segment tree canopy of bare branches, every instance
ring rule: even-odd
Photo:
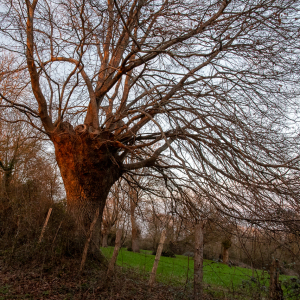
[[[293,0],[147,0],[93,0],[29,1],[1,0],[1,54],[12,62],[1,73],[1,83],[14,82],[11,88],[1,93],[3,109],[15,109],[24,113],[24,119],[47,134],[53,143],[66,190],[69,208],[76,214],[79,223],[89,224],[99,206],[101,215],[111,186],[125,173],[132,173],[141,168],[152,168],[151,176],[161,177],[170,189],[170,196],[174,187],[179,191],[185,186],[195,189],[203,197],[228,214],[247,219],[256,214],[258,220],[271,218],[267,210],[269,205],[287,205],[295,208],[298,204],[299,158],[297,116],[299,89],[299,1]]]

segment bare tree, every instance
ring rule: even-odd
[[[145,174],[143,169],[141,169],[133,175],[129,176],[122,176],[125,180],[124,185],[124,190],[122,190],[126,193],[128,200],[129,206],[129,210],[131,225],[131,247],[133,252],[140,252],[140,243],[141,229],[138,223],[137,218],[138,213],[143,219],[143,213],[141,213],[141,207],[144,200],[143,198],[146,194],[148,190],[152,190],[151,186],[155,181],[149,176],[142,176]]]
[[[106,202],[106,204],[103,212],[102,227],[102,247],[107,247],[108,245],[108,237],[111,229],[115,224],[120,216],[120,197],[119,195],[117,182],[113,187],[109,196]]]
[[[87,232],[96,210],[100,210],[100,221],[110,188],[124,174],[142,168],[152,168],[151,176],[161,177],[169,187],[174,186],[169,196],[174,198],[174,188],[179,194],[184,185],[196,189],[218,209],[238,218],[261,220],[272,220],[267,208],[284,201],[286,205],[297,205],[294,180],[300,177],[297,133],[289,126],[296,115],[299,77],[299,0],[179,0],[145,1],[131,0],[85,1],[65,0],[54,2],[35,0],[22,2],[11,0],[1,0],[1,50],[4,55],[15,55],[9,70],[1,72],[1,79],[16,79],[18,95],[11,92],[1,93],[4,110],[14,108],[24,114],[24,119],[45,133],[54,144],[57,162],[66,188],[68,208],[76,217],[79,229]]]
[[[0,167],[1,189],[1,196],[8,199],[11,191],[11,183],[14,177],[14,173],[17,173],[17,177],[18,181],[26,180],[32,177],[28,174],[28,170],[33,173],[33,165],[37,163],[37,161],[43,157],[43,148],[40,139],[40,135],[33,131],[27,125],[20,123],[14,123],[12,118],[10,122],[2,122],[0,128]],[[44,170],[44,175],[48,171]]]
[[[232,238],[229,237],[225,238],[222,242],[222,260],[224,264],[228,264],[229,262],[229,250],[231,246],[232,242],[231,243],[231,239]]]
[[[5,197],[8,197],[10,184],[12,179],[13,172],[17,163],[18,159],[20,155],[26,155],[23,150],[24,146],[24,142],[27,141],[26,136],[22,137],[19,130],[16,126],[12,126],[9,124],[1,125],[0,156],[1,154],[0,163],[0,167],[2,178],[1,190]]]
[[[130,212],[132,231],[131,241],[132,247],[131,245],[133,252],[140,252],[139,242],[140,234],[141,233],[138,225],[136,221],[136,218],[135,213],[137,205],[138,205],[139,195],[138,191],[132,190],[131,188],[129,198],[130,196]]]
[[[45,221],[45,214],[51,205],[53,205],[54,201],[62,198],[61,184],[58,170],[53,153],[47,151],[40,140],[40,134],[38,134],[25,124],[19,123],[11,123],[1,122],[0,129],[0,179],[1,183],[0,190],[0,227],[1,247],[7,247],[11,242],[16,244],[16,240],[11,238],[19,231],[20,221],[24,229],[22,234],[23,238],[26,236],[31,240],[37,232],[40,234],[39,228]],[[23,245],[24,239],[20,244]]]
[[[204,242],[203,244],[204,238],[203,239],[204,233],[204,223],[202,220],[198,220],[195,224],[195,238],[194,269],[194,300],[199,300],[203,298],[203,252]]]

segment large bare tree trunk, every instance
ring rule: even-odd
[[[12,170],[5,170],[3,174],[2,181],[2,187],[4,192],[7,193],[8,193],[10,182],[11,180]]]
[[[222,255],[222,260],[224,264],[228,264],[229,260],[229,249],[231,246],[231,238],[225,238],[227,239],[223,240],[222,245],[222,250],[223,248]]]
[[[99,217],[94,232],[91,245],[97,248],[100,246],[100,231],[103,211],[108,194],[111,187],[121,174],[120,169],[117,162],[112,158],[114,153],[114,148],[110,148],[107,143],[110,137],[107,133],[102,133],[95,134],[91,133],[83,126],[75,131],[68,123],[64,123],[60,132],[51,136],[53,142],[55,147],[56,159],[61,172],[66,192],[67,200],[67,207],[70,213],[74,216],[77,227],[77,233],[85,240],[96,211],[99,208]]]
[[[140,252],[139,241],[139,228],[135,227],[133,228],[132,229],[132,251],[135,252],[139,253]]]
[[[122,229],[118,229],[116,233],[116,238],[114,250],[113,254],[108,266],[107,276],[108,278],[112,276],[114,271],[114,269],[117,259],[120,247],[121,247],[122,231]]]
[[[202,220],[196,222],[195,227],[195,243],[194,264],[194,300],[198,300],[202,299],[203,295],[203,251],[204,243],[203,245],[204,235],[204,224]]]
[[[102,221],[102,247],[108,247],[108,236],[111,228],[110,223],[109,221],[104,218]]]
[[[149,284],[150,288],[152,287],[155,281],[156,273],[158,265],[163,248],[164,243],[166,235],[166,230],[163,230],[163,231],[161,235],[159,244],[157,249],[155,258],[152,270],[150,275]]]
[[[108,233],[103,233],[102,240],[102,247],[108,247]]]
[[[229,249],[224,247],[223,246],[223,251],[222,256],[223,260],[222,258],[224,264],[228,264],[229,260]]]
[[[132,251],[135,252],[140,252],[139,242],[140,230],[137,224],[136,223],[135,214],[135,210],[137,206],[137,201],[139,200],[135,198],[138,198],[134,196],[135,192],[131,193],[130,202],[131,224],[132,226]]]
[[[99,215],[99,209],[97,209],[96,212],[93,222],[91,224],[87,240],[86,241],[82,257],[79,273],[80,272],[83,270],[87,256],[88,250],[90,243],[91,239],[93,235],[94,228],[97,222]]]
[[[10,184],[12,179],[12,175],[14,167],[12,163],[9,163],[12,165],[8,167],[4,167],[1,163],[1,166],[4,172],[3,171],[3,175],[1,185],[1,194],[0,196],[2,196],[8,201],[10,193]]]
[[[273,260],[271,265],[270,268],[270,278],[269,295],[269,299],[272,300],[282,300],[283,298],[283,293],[280,282],[279,281],[279,262],[276,258],[275,260]]]

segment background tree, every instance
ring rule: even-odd
[[[8,197],[10,184],[11,182],[14,169],[19,157],[22,152],[23,144],[27,137],[23,137],[21,141],[21,136],[20,132],[16,126],[12,126],[9,124],[5,124],[9,126],[1,126],[1,133],[0,150],[2,158],[0,158],[0,165],[2,176],[2,186],[1,184],[2,192],[4,197]],[[25,155],[24,151],[22,155]]]
[[[151,176],[163,177],[166,184],[180,191],[183,185],[197,190],[218,209],[236,218],[270,220],[268,207],[279,205],[281,200],[291,206],[297,206],[297,187],[291,183],[299,176],[298,137],[290,126],[297,113],[297,103],[299,76],[298,46],[299,42],[298,0],[232,0],[196,1],[190,0],[155,1],[119,0],[97,1],[62,1],[55,3],[39,0],[21,2],[2,0],[1,27],[1,50],[4,55],[18,54],[9,70],[1,75],[11,79],[15,77],[20,92],[17,99],[13,93],[1,93],[2,101],[24,113],[25,119],[46,134],[54,145],[56,158],[65,186],[69,211],[76,217],[79,230],[88,229],[97,207],[102,214],[110,187],[124,174],[142,168],[152,168]]]
[[[111,229],[116,223],[120,217],[121,213],[121,203],[120,203],[122,196],[120,197],[118,184],[120,183],[118,181],[113,187],[111,190],[107,200],[106,203],[103,213],[102,226],[102,247],[107,247],[108,245],[108,237]]]
[[[38,160],[44,160],[49,161],[45,164],[47,165],[51,164],[51,154],[46,152],[42,144],[40,134],[34,131],[23,123],[14,123],[12,118],[9,122],[2,122],[0,132],[0,175],[2,184],[1,187],[1,193],[3,197],[9,199],[12,191],[11,184],[15,178],[14,187],[15,188],[17,183],[25,182],[31,178],[38,178],[38,173],[35,173],[44,163]],[[46,168],[42,177],[45,177],[48,170]],[[53,173],[49,176],[52,177]],[[52,171],[52,166],[50,170]]]
[[[144,176],[145,174],[144,170],[140,169],[134,174],[129,174],[123,177],[124,181],[123,182],[124,189],[122,191],[126,193],[128,200],[129,206],[129,210],[131,225],[131,248],[133,252],[140,252],[140,244],[141,230],[140,225],[138,221],[138,216],[143,220],[145,220],[145,212],[147,211],[142,212],[143,206],[145,209],[145,202],[148,201],[144,198],[148,198],[147,191],[153,190],[153,185],[158,183],[149,176]]]
[[[129,198],[130,204],[130,208],[131,228],[132,226],[131,235],[131,247],[133,252],[140,252],[139,241],[140,236],[141,232],[137,223],[136,220],[135,212],[138,204],[139,198],[139,191],[132,188],[130,188],[128,196]]]
[[[16,247],[25,248],[34,244],[32,240],[36,239],[40,233],[40,228],[45,220],[45,216],[50,206],[54,206],[55,200],[58,208],[58,200],[62,199],[63,193],[61,187],[61,181],[53,153],[44,148],[37,133],[23,123],[8,123],[2,122],[0,136],[0,156],[1,160],[0,177],[2,184],[0,198],[0,232],[1,248],[9,250],[8,253],[13,253]]]

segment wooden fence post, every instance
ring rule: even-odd
[[[99,216],[99,207],[96,211],[94,218],[90,226],[90,228],[87,240],[86,241],[82,257],[79,273],[83,270],[85,263],[87,255],[89,245],[91,240],[95,225]]]
[[[52,208],[49,208],[47,216],[41,232],[41,235],[40,235],[38,243],[41,243],[45,230],[51,214],[52,210]]]
[[[155,281],[156,273],[158,265],[163,248],[163,245],[165,240],[166,234],[166,230],[163,230],[157,250],[153,266],[150,276],[149,283],[150,288],[152,287]]]
[[[269,299],[272,300],[282,300],[283,298],[283,293],[280,282],[279,281],[279,261],[276,259],[274,259],[270,267],[270,276],[269,295]]]
[[[194,264],[194,300],[201,300],[203,297],[203,239],[204,223],[202,220],[198,221],[197,219],[195,226],[195,243]]]
[[[121,246],[122,230],[123,229],[118,229],[116,233],[116,238],[114,250],[113,255],[109,263],[108,268],[107,274],[107,278],[111,277],[113,275],[114,271],[115,264],[118,256],[119,250]]]

